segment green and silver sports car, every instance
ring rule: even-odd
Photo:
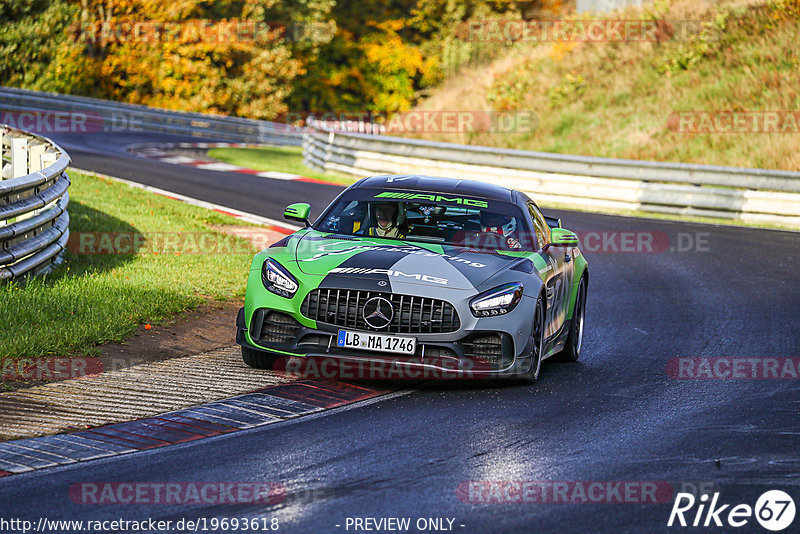
[[[575,233],[562,228],[560,220],[543,216],[536,204],[522,192],[474,181],[411,175],[366,177],[344,190],[312,225],[309,220],[309,204],[294,204],[286,208],[285,217],[307,226],[257,254],[251,264],[244,306],[237,315],[237,338],[245,363],[256,368],[272,368],[278,359],[332,359],[338,362],[389,362],[408,370],[440,370],[451,376],[520,376],[535,381],[544,359],[555,356],[572,362],[581,354],[589,273]]]

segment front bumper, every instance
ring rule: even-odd
[[[390,364],[400,368],[422,371],[435,371],[431,376],[442,377],[484,377],[516,375],[522,373],[530,348],[528,344],[515,350],[519,345],[509,333],[489,330],[460,331],[452,333],[450,339],[440,334],[400,334],[406,337],[414,337],[418,340],[416,352],[413,356],[397,355],[365,350],[344,349],[336,346],[336,339],[339,327],[322,323],[316,323],[316,328],[305,326],[288,312],[267,308],[254,309],[248,325],[244,307],[237,316],[237,329],[236,342],[240,345],[282,357],[315,358],[332,359],[342,362],[363,362],[382,365]]]

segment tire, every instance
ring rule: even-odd
[[[530,358],[530,368],[523,377],[525,383],[533,383],[538,379],[543,359],[542,360],[544,346],[543,344],[545,321],[545,312],[544,301],[541,295],[537,299],[532,329],[533,345]]]
[[[273,366],[277,359],[277,357],[262,351],[255,350],[241,345],[241,352],[244,363],[251,367],[258,369],[265,369],[269,370],[273,368]]]
[[[557,361],[574,362],[578,360],[582,349],[585,324],[585,312],[587,289],[585,276],[580,281],[575,303],[575,307],[566,344],[562,350],[556,356]]]

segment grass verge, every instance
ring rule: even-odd
[[[195,307],[205,300],[228,300],[243,297],[250,261],[255,250],[246,240],[216,231],[212,227],[239,224],[234,218],[101,178],[70,172],[70,245],[65,264],[46,277],[33,278],[24,283],[14,282],[0,285],[0,358],[36,357],[48,355],[88,355],[98,353],[97,344],[121,341],[133,334],[139,324],[161,324],[178,313]],[[117,236],[125,238],[143,234],[148,241],[137,253],[118,254],[114,253],[92,254],[86,252],[108,252]],[[93,245],[80,247],[81,236]],[[102,241],[104,232],[111,240]]]
[[[351,185],[357,178],[341,174],[316,171],[303,163],[302,148],[293,146],[289,147],[282,146],[280,147],[241,148],[216,148],[209,150],[208,155],[223,162],[262,171],[276,171],[296,174],[343,185]]]
[[[648,4],[641,11],[634,8],[605,17],[621,20],[655,20],[655,40],[639,41],[517,43],[509,47],[508,53],[479,71],[467,70],[436,89],[420,108],[429,110],[490,109],[500,112],[533,114],[538,119],[508,128],[457,134],[428,133],[416,136],[434,140],[592,156],[790,170],[800,170],[796,116],[800,107],[800,39],[796,38],[800,15],[798,0],[721,0],[717,2],[694,2],[687,0],[662,0]],[[779,126],[768,128],[758,114],[724,133],[712,133],[715,127],[725,132],[725,120],[716,121],[717,112],[780,112]],[[691,119],[688,128],[682,127],[679,112],[687,112]]]

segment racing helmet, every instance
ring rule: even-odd
[[[507,216],[502,214],[489,212],[481,212],[480,217],[481,231],[488,233],[495,233],[503,235],[505,237],[509,237],[516,231],[517,225],[517,221],[515,217],[511,216]]]
[[[404,203],[400,202],[378,202],[370,204],[370,218],[377,227],[377,211],[379,207],[384,206],[393,208],[395,213],[393,218],[392,225],[394,227],[400,227],[406,219],[406,211]]]

